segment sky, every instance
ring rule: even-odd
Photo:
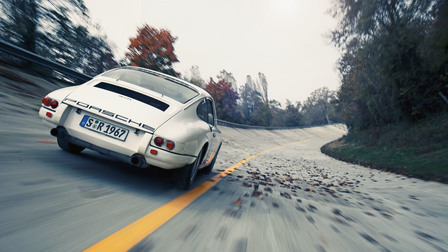
[[[337,90],[340,84],[336,66],[340,51],[331,44],[328,33],[336,27],[337,23],[328,13],[333,0],[177,0],[107,0],[84,0],[90,12],[91,19],[100,26],[102,32],[115,47],[115,54],[118,59],[123,58],[129,44],[129,38],[137,35],[137,27],[147,24],[158,29],[163,28],[169,30],[173,36],[177,36],[178,40],[174,44],[175,52],[180,62],[174,65],[174,69],[184,75],[194,65],[198,66],[202,77],[207,83],[212,76],[215,80],[221,69],[233,74],[237,81],[238,86],[244,85],[248,74],[257,79],[259,71],[267,77],[269,99],[275,99],[284,105],[287,99],[294,103],[298,101],[303,102],[315,89],[327,87],[331,90]]]

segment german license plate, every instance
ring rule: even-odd
[[[91,130],[116,139],[123,141],[125,141],[129,133],[129,130],[115,125],[101,120],[87,115],[85,115],[81,121],[80,126]]]

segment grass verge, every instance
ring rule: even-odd
[[[424,121],[413,123],[404,123],[352,133],[342,138],[322,146],[321,151],[325,154],[334,158],[348,162],[361,165],[372,168],[380,169],[413,177],[445,183],[448,183],[448,113],[444,112]]]

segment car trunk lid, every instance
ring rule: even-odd
[[[65,103],[101,116],[133,127],[152,132],[161,125],[178,112],[180,106],[174,102],[152,95],[138,87],[134,87],[130,85],[117,85],[104,82],[101,82],[94,85],[85,85],[74,91],[64,99]]]

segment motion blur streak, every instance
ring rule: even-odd
[[[304,140],[283,145],[272,148],[245,159],[229,168],[216,175],[212,178],[188,192],[178,197],[172,201],[150,213],[124,228],[106,238],[89,248],[85,250],[86,252],[103,251],[127,251],[164,224],[215,185],[223,178],[245,163],[252,159],[269,152],[275,150],[296,144],[311,141],[311,139]]]
[[[40,142],[49,143],[55,143],[58,141],[55,140],[41,139]]]

